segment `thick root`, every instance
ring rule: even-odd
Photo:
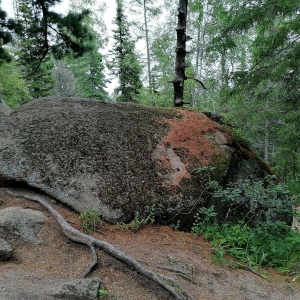
[[[93,258],[93,260],[91,264],[83,275],[83,278],[87,276],[97,264],[98,260],[95,248],[96,247],[108,254],[121,261],[138,272],[140,274],[146,278],[151,280],[161,286],[165,290],[169,292],[176,300],[194,300],[194,298],[186,293],[174,279],[161,274],[157,274],[154,272],[145,268],[136,260],[132,257],[121,251],[112,245],[104,241],[99,240],[80,231],[73,227],[61,216],[59,212],[55,210],[44,195],[28,191],[22,191],[6,190],[7,194],[14,196],[22,197],[28,200],[40,203],[57,221],[64,235],[71,240],[85,245],[90,248]]]

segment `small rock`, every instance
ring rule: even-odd
[[[41,228],[45,223],[45,217],[43,213],[32,209],[24,209],[20,207],[8,207],[0,211],[0,235],[9,241],[17,242],[20,240],[27,242],[38,244],[40,242],[37,237],[37,235]]]
[[[7,242],[7,241],[1,238],[0,239],[0,261],[4,261],[9,260],[12,256],[13,249],[12,248]]]
[[[83,279],[79,279],[64,283],[58,290],[54,291],[53,296],[57,299],[62,299],[83,300],[91,300],[98,299],[98,292],[101,284],[101,280],[98,278],[85,278]]]

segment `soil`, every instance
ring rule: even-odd
[[[136,259],[144,266],[156,272],[165,274],[177,280],[185,290],[197,300],[258,300],[262,299],[273,300],[300,300],[300,282],[288,276],[280,275],[271,269],[259,271],[264,273],[266,279],[247,270],[234,268],[231,259],[227,260],[221,264],[216,262],[213,253],[213,247],[201,237],[191,233],[176,231],[167,226],[151,225],[144,226],[135,231],[122,231],[118,226],[104,224],[101,229],[93,234],[97,238],[112,244]],[[79,278],[86,270],[92,259],[89,249],[82,245],[71,242],[63,236],[57,223],[39,204],[20,198],[9,196],[0,189],[0,209],[12,206],[37,209],[43,212],[47,218],[46,224],[40,232],[38,237],[41,242],[35,245],[31,244],[23,244],[17,241],[14,246],[13,259],[7,262],[0,262],[0,300],[52,300],[51,292],[64,282]],[[171,299],[170,296],[153,283],[145,279],[122,263],[98,250],[99,264],[88,277],[100,277],[103,282],[103,287],[110,293],[105,299],[126,300],[154,300]],[[51,199],[53,205],[74,228],[81,229],[81,224],[77,213]]]

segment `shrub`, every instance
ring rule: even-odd
[[[286,223],[279,220],[272,220],[275,214],[279,215],[287,213],[286,206],[278,204],[279,197],[286,194],[285,186],[272,184],[264,186],[262,182],[258,182],[250,184],[250,181],[246,180],[234,186],[224,189],[218,187],[215,192],[215,196],[233,207],[236,203],[238,196],[251,197],[251,201],[257,205],[256,210],[263,207],[266,211],[266,218],[262,221],[249,222],[250,207],[249,213],[238,221],[234,222],[228,216],[229,211],[222,223],[218,218],[218,215],[213,206],[206,208],[200,208],[195,217],[195,221],[192,228],[192,232],[203,235],[207,239],[216,247],[215,253],[220,256],[225,257],[226,254],[240,260],[252,268],[255,267],[265,266],[277,268],[279,271],[299,275],[300,273],[300,233],[290,228]]]

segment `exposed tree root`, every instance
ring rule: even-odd
[[[179,276],[183,278],[188,281],[193,282],[191,283],[197,284],[197,283],[192,277],[185,273],[177,269],[172,268],[168,267],[160,266],[155,266],[158,268],[162,269],[167,270],[174,273],[174,274]]]
[[[45,196],[40,194],[29,191],[22,191],[6,190],[7,194],[23,198],[40,203],[56,220],[60,226],[63,234],[70,240],[83,244],[89,247],[93,256],[93,261],[89,267],[83,275],[84,277],[88,275],[95,266],[98,260],[95,248],[96,247],[126,264],[131,267],[144,277],[151,280],[161,286],[165,290],[169,292],[176,300],[194,300],[194,298],[186,293],[175,280],[165,275],[159,274],[145,268],[135,259],[110,244],[83,233],[70,225],[52,206],[47,200]]]

